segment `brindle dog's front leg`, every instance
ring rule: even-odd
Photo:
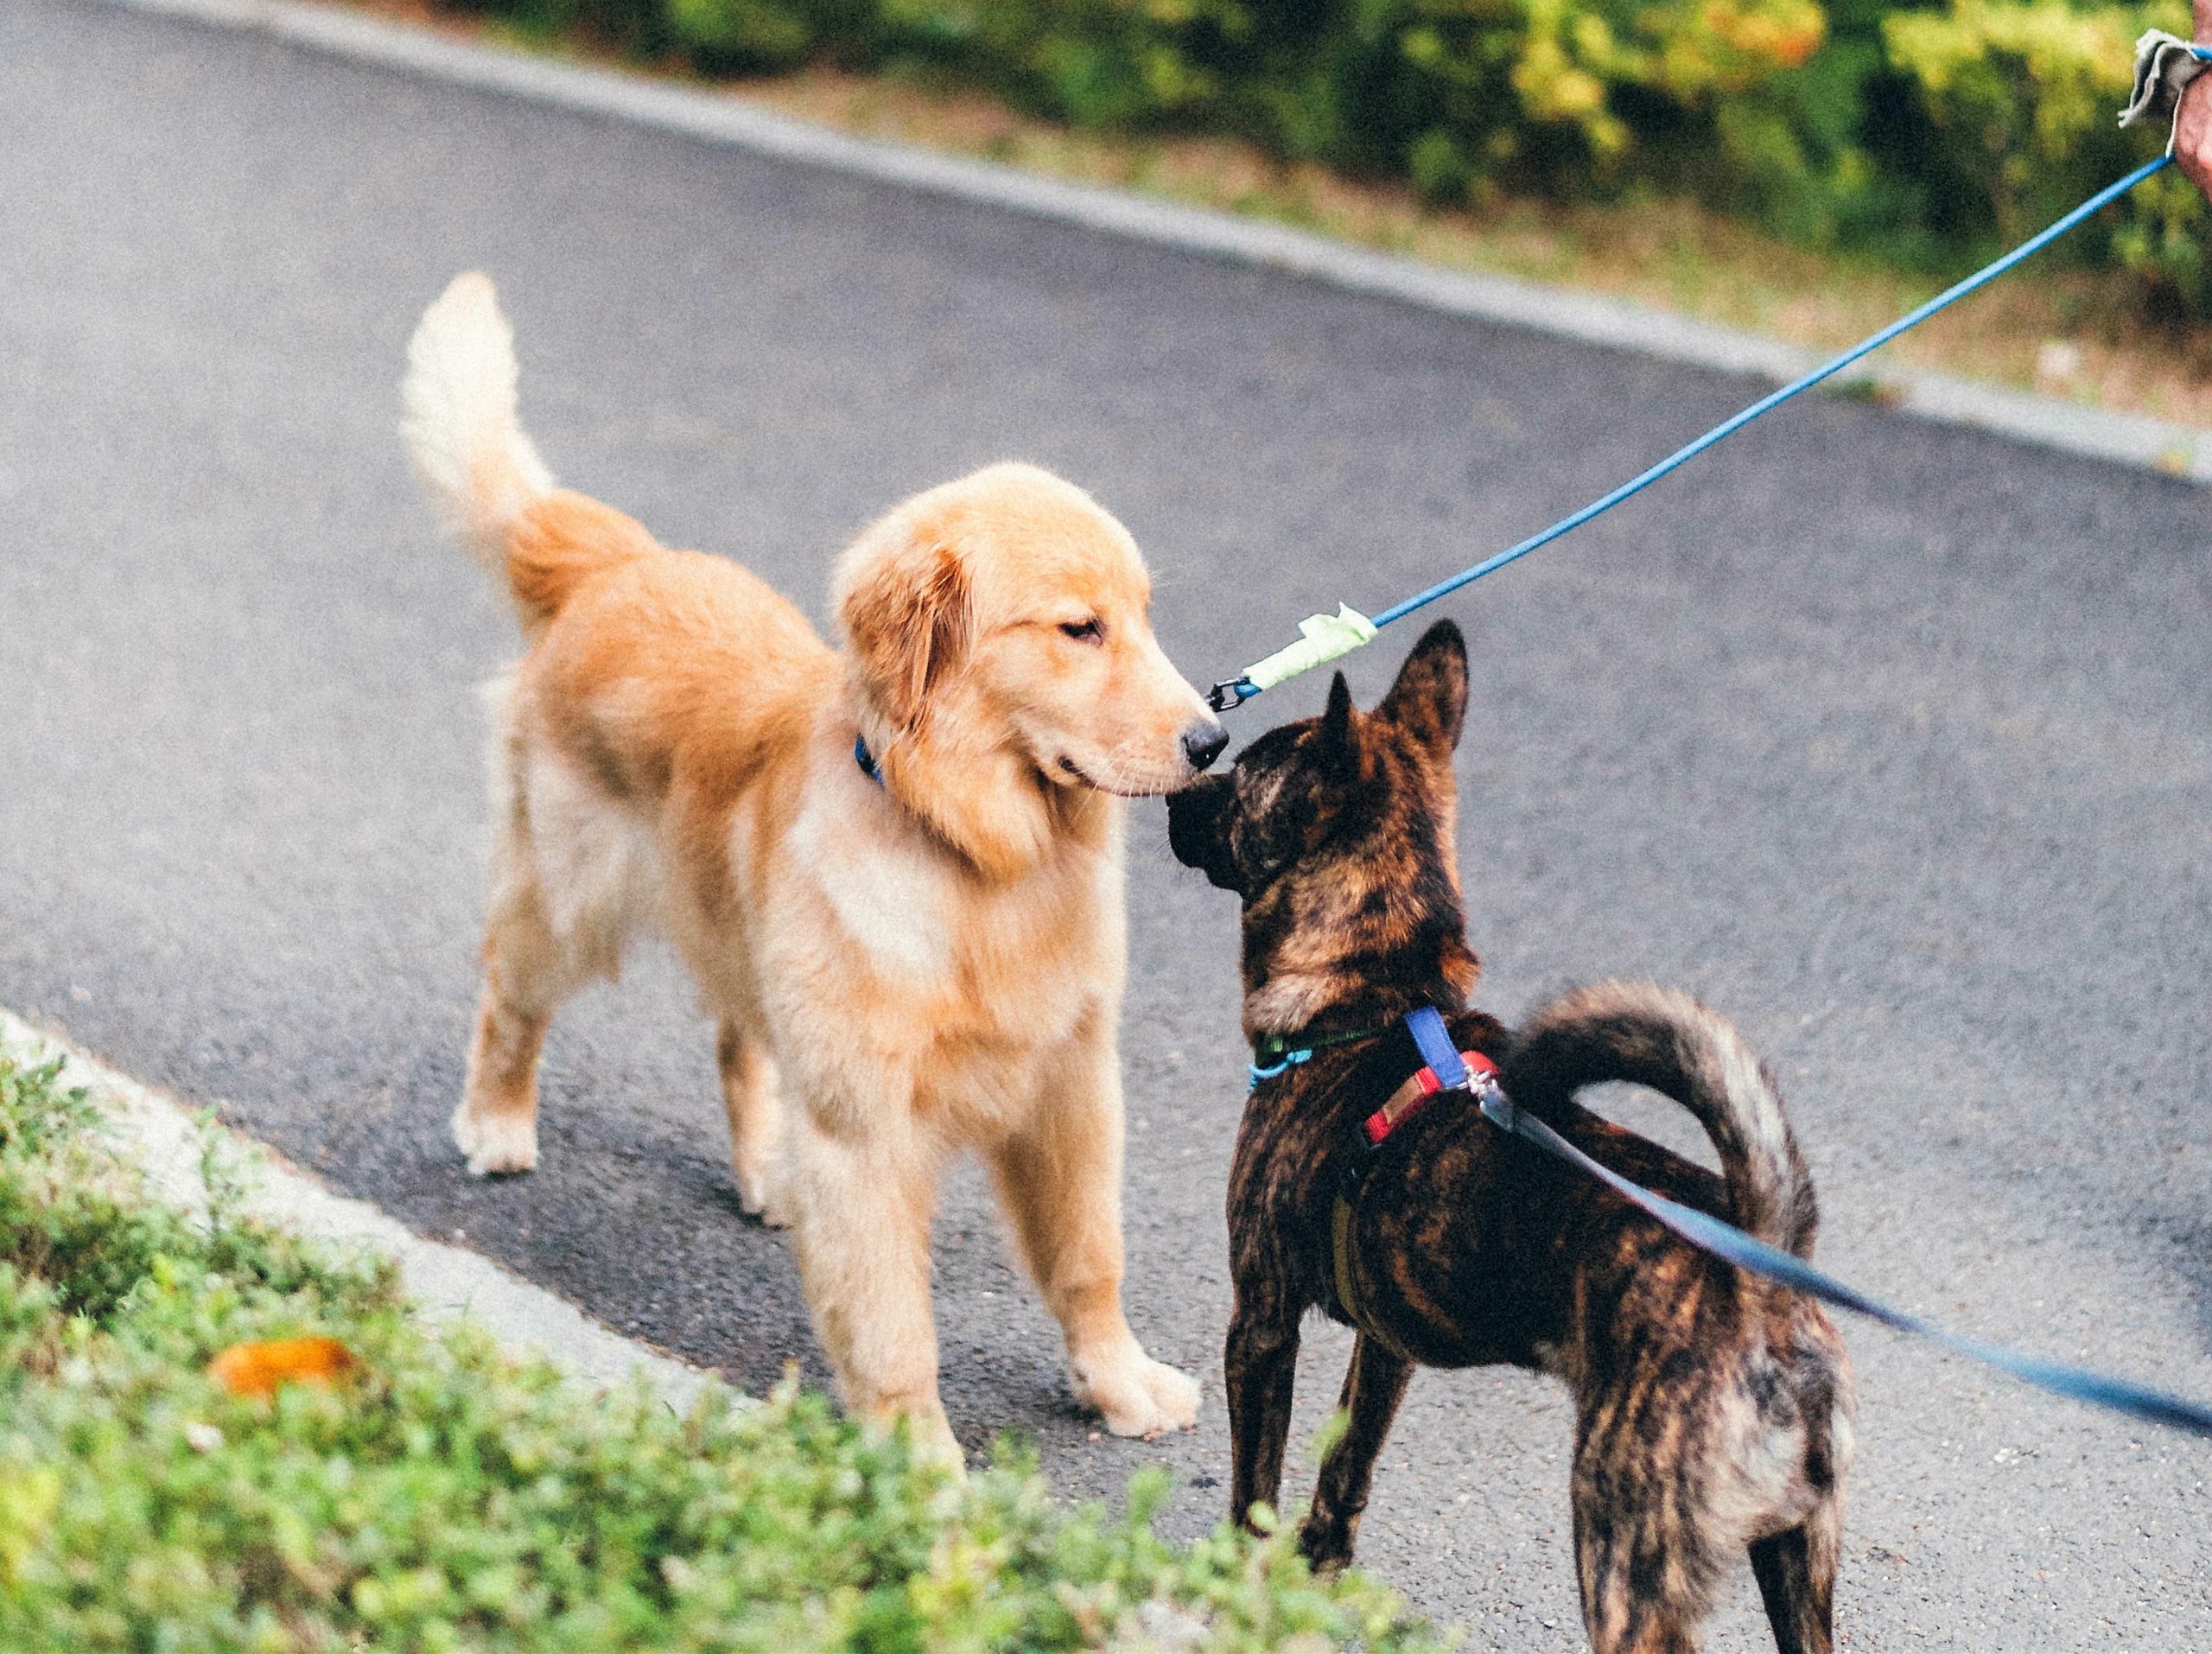
[[[1407,1389],[1413,1365],[1363,1332],[1357,1335],[1338,1405],[1350,1415],[1346,1431],[1328,1454],[1319,1471],[1313,1505],[1298,1533],[1300,1549],[1316,1572],[1340,1568],[1351,1559],[1359,1521],[1368,1502],[1376,1461]]]
[[[1273,1507],[1279,1498],[1284,1452],[1290,1424],[1296,1359],[1300,1341],[1297,1315],[1285,1314],[1280,1294],[1264,1289],[1255,1294],[1240,1280],[1224,1355],[1224,1377],[1230,1422],[1232,1455],[1230,1520],[1249,1527],[1254,1502],[1264,1501]]]

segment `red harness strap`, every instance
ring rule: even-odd
[[[1381,1108],[1365,1119],[1361,1128],[1370,1147],[1380,1146],[1390,1133],[1426,1104],[1428,1098],[1443,1088],[1433,1068],[1425,1066],[1400,1085]],[[1496,1065],[1481,1053],[1471,1051],[1459,1053],[1471,1078],[1494,1078],[1497,1072]]]
[[[1332,1263],[1338,1301],[1350,1324],[1408,1361],[1414,1359],[1391,1332],[1370,1314],[1365,1284],[1356,1253],[1357,1202],[1364,1181],[1363,1172],[1351,1174],[1337,1190],[1332,1212]],[[1361,1123],[1361,1133],[1366,1151],[1375,1149],[1444,1087],[1432,1066],[1425,1066],[1401,1085],[1381,1108]],[[1459,1053],[1471,1083],[1495,1078],[1497,1066],[1478,1052]]]

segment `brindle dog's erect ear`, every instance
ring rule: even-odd
[[[1463,726],[1468,691],[1468,658],[1463,635],[1455,622],[1444,619],[1432,627],[1410,652],[1389,693],[1376,709],[1375,716],[1388,720],[1440,757],[1447,758],[1457,744]]]
[[[1324,773],[1332,780],[1348,786],[1365,779],[1369,769],[1361,732],[1346,678],[1340,671],[1335,674],[1327,703],[1317,731],[1314,753]]]
[[[842,618],[850,642],[865,667],[882,709],[900,729],[918,724],[927,705],[931,690],[965,656],[970,639],[972,619],[965,572],[957,555],[948,547],[918,542],[902,549],[867,571],[844,600]]]

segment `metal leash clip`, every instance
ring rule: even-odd
[[[1217,713],[1232,709],[1261,691],[1250,683],[1248,677],[1240,674],[1237,678],[1216,682],[1208,691],[1205,698],[1210,708]]]

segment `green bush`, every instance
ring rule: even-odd
[[[100,1654],[104,1651],[1041,1651],[1160,1643],[1222,1651],[1436,1648],[1392,1596],[1360,1578],[1315,1582],[1286,1544],[1224,1533],[1182,1549],[1152,1531],[1166,1479],[1140,1475],[1122,1515],[1056,1504],[1029,1460],[1010,1451],[965,1485],[847,1423],[823,1400],[787,1387],[759,1406],[715,1393],[681,1417],[641,1387],[587,1405],[546,1365],[516,1365],[476,1335],[426,1333],[381,1268],[340,1261],[219,1206],[206,1225],[153,1205],[100,1142],[82,1103],[0,1055],[0,1646],[13,1654]],[[209,1358],[235,1341],[308,1334],[340,1338],[359,1358],[360,1377],[338,1389],[287,1386],[270,1402],[232,1396],[206,1375]]]
[[[1238,132],[1287,157],[1412,177],[1430,194],[1448,197],[1498,180],[1557,185],[1583,175],[1611,181],[1643,142],[1665,138],[1670,128],[1707,132],[1724,105],[1758,102],[1769,85],[1811,57],[1825,27],[1815,0],[670,0],[655,44],[685,52],[704,67],[773,67],[818,51],[855,64],[923,66],[988,88],[1031,111],[1082,127],[1129,130],[1206,129]],[[616,34],[644,44],[639,30],[611,16]]]
[[[2141,134],[2118,130],[2113,115],[2130,91],[2133,41],[2145,29],[2179,24],[2171,10],[2159,5],[2075,6],[2063,0],[1957,0],[1943,13],[1906,13],[1887,19],[1883,29],[1891,60],[1913,86],[1936,137],[1926,154],[1929,170],[1968,206],[1964,231],[1989,244],[2015,244],[2148,157],[2149,145]],[[2167,175],[2139,188],[2109,220],[2082,238],[2077,257],[2114,257],[2159,297],[2202,314],[2206,312],[2202,201],[2186,181]]]
[[[1482,200],[1500,189],[1571,199],[1645,191],[1692,196],[1808,245],[1869,248],[1905,264],[1948,272],[1982,260],[2148,156],[2153,140],[2113,127],[2129,78],[2132,40],[2145,26],[2186,27],[2182,6],[2048,0],[452,0],[498,10],[535,28],[583,25],[619,47],[647,55],[678,54],[708,72],[764,73],[823,57],[854,68],[915,71],[991,91],[1025,110],[1082,128],[1235,134],[1279,156],[1407,182],[1433,201]],[[2202,205],[2184,183],[2164,178],[2141,190],[2057,257],[2119,262],[2167,307],[2212,315],[2202,266]]]

